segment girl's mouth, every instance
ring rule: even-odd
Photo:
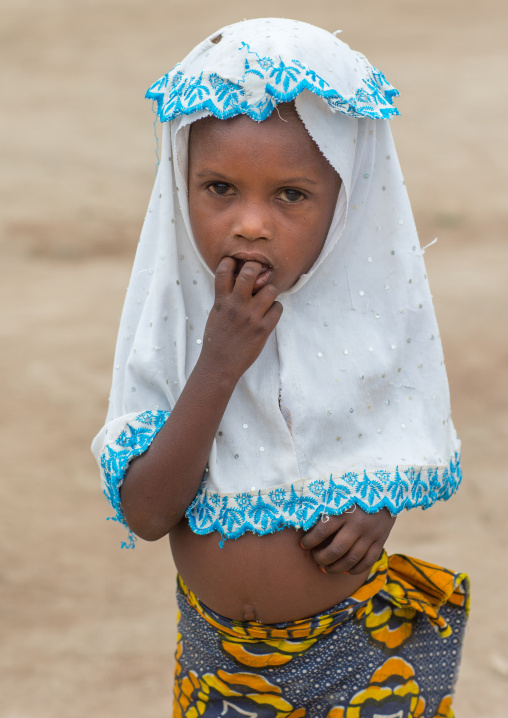
[[[246,261],[255,261],[261,263],[261,269],[254,283],[253,290],[253,295],[268,283],[273,273],[273,267],[267,263],[261,262],[258,260],[248,260],[235,258],[236,264],[234,273],[235,281],[242,269]]]

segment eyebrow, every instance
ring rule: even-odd
[[[318,182],[308,177],[304,176],[285,178],[279,183],[282,185],[286,185],[297,184],[301,182],[305,182],[316,186]],[[215,170],[205,168],[205,169],[201,171],[196,173],[196,176],[200,178],[208,177],[212,175],[230,182],[230,178]]]
[[[223,179],[227,179],[228,178],[224,175],[214,170],[209,169],[211,170],[205,168],[203,171],[199,172],[196,173],[196,176],[201,178],[202,177],[206,177],[212,175],[214,175]]]

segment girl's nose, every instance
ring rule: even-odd
[[[233,228],[232,227],[234,236],[243,238],[249,241],[254,241],[260,239],[270,239],[272,235],[272,223],[270,215],[270,208],[264,203],[257,201],[244,202],[239,203],[238,210],[234,219]]]

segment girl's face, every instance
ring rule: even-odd
[[[189,207],[191,224],[197,246],[208,266],[214,273],[222,259],[227,256],[236,259],[236,274],[246,261],[257,261],[263,265],[254,290],[272,282],[281,294],[294,285],[301,275],[309,271],[321,252],[334,213],[341,180],[309,135],[291,103],[280,104],[268,119],[259,123],[244,115],[225,120],[211,117],[192,123],[189,144]]]

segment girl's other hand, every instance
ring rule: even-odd
[[[339,516],[330,516],[328,521],[324,522],[320,520],[308,531],[304,534],[300,541],[302,548],[312,551],[314,560],[322,572],[332,574],[348,573],[353,574],[359,574],[370,569],[379,557],[390,532],[394,524],[395,520],[386,508],[372,514],[368,514],[356,505],[353,511],[343,513]]]
[[[261,352],[269,336],[280,319],[283,307],[276,299],[278,291],[275,285],[269,283],[255,291],[256,281],[264,266],[258,261],[246,261],[235,278],[235,270],[238,262],[232,257],[225,257],[220,261],[215,274],[215,301],[210,313],[205,329],[200,362],[210,361],[230,378],[237,381],[254,362]]]

